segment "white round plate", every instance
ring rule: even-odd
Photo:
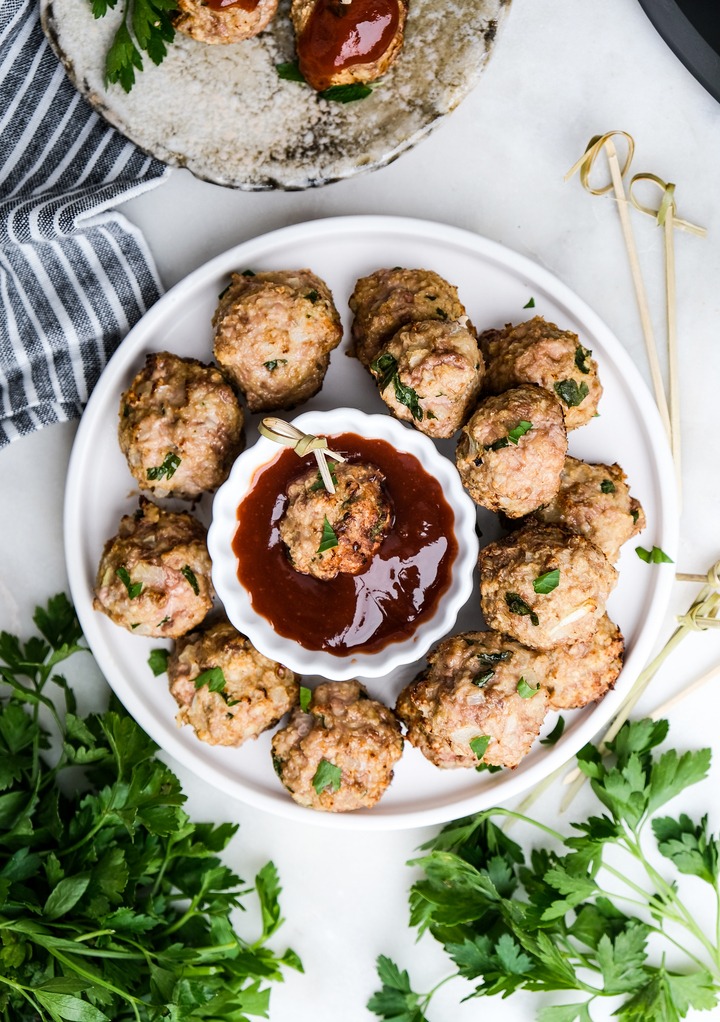
[[[90,0],[41,0],[42,27],[73,84],[106,120],[144,150],[170,165],[185,167],[197,176],[218,184],[249,190],[300,189],[318,186],[388,164],[423,138],[471,92],[481,76],[511,3],[506,0],[411,0],[403,48],[394,64],[366,99],[348,103],[326,101],[306,84],[280,79],[275,66],[294,59],[294,41],[289,16],[289,0],[283,0],[269,29],[252,39],[233,45],[207,45],[177,33],[164,61],[157,67],[143,54],[144,67],[130,93],[105,81],[105,57],[124,12],[124,2],[98,21],[93,18]]]
[[[579,334],[581,343],[593,351],[604,388],[599,417],[570,434],[570,454],[592,461],[619,462],[627,473],[631,491],[644,505],[649,525],[636,541],[649,548],[656,544],[675,559],[678,535],[673,466],[657,410],[642,378],[620,343],[591,309],[545,269],[506,248],[463,230],[412,219],[363,216],[328,219],[292,226],[246,242],[206,263],[169,291],[132,330],[116,352],[96,386],[80,424],[70,462],[65,505],[65,546],[71,592],[84,632],[102,671],[127,709],[161,747],[210,784],[247,803],[284,816],[338,828],[392,829],[444,822],[507,800],[539,782],[590,740],[615,713],[648,658],[669,599],[674,567],[643,563],[634,552],[635,541],[626,544],[618,565],[621,578],[607,605],[611,617],[619,624],[626,638],[626,664],[614,690],[596,705],[564,714],[567,728],[555,747],[536,744],[517,770],[494,773],[437,769],[407,744],[391,785],[375,809],[348,814],[319,813],[296,806],[272,771],[269,733],[235,750],[200,743],[189,727],[178,728],[165,676],[154,678],[148,665],[149,652],[161,642],[132,635],[92,608],[92,589],[103,544],[116,533],[120,517],[137,506],[137,491],[117,442],[117,421],[120,396],[151,351],[166,350],[207,361],[212,359],[211,315],[232,271],[309,267],[329,284],[343,318],[346,341],[334,352],[322,392],[296,411],[351,405],[369,412],[387,412],[372,380],[357,360],[345,356],[350,320],[347,303],[357,278],[382,267],[398,265],[433,269],[454,284],[477,330],[523,321],[536,313]],[[416,664],[368,682],[369,693],[390,705],[421,665]],[[476,588],[456,624],[456,631],[483,627]],[[477,513],[483,543],[500,535],[497,520],[490,512]],[[195,511],[207,521],[212,498],[207,494]],[[248,422],[248,444],[256,440],[256,415]],[[441,451],[452,458],[454,441],[440,442]],[[555,725],[555,714],[548,716],[544,734]]]

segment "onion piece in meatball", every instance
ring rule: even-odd
[[[568,432],[586,423],[596,414],[602,391],[596,363],[590,350],[583,346],[577,334],[563,330],[539,316],[515,326],[509,324],[502,330],[489,330],[479,336],[480,346],[486,361],[485,391],[490,394],[498,394],[521,383],[535,383],[549,391],[560,400]]]
[[[273,763],[280,780],[296,802],[305,807],[332,812],[345,812],[375,806],[393,778],[393,767],[402,754],[403,740],[399,723],[392,710],[369,697],[364,687],[358,681],[321,683],[316,687],[306,712],[297,707],[288,725],[276,732],[272,740]]]
[[[549,708],[554,710],[580,708],[600,699],[613,687],[622,669],[624,653],[624,639],[619,627],[605,614],[599,619],[596,630],[589,636],[542,654],[544,683],[548,690]]]
[[[560,478],[560,487],[557,493],[533,514],[533,518],[544,523],[558,523],[587,538],[600,548],[611,563],[618,561],[622,545],[645,528],[646,522],[644,511],[639,501],[630,496],[625,474],[618,464],[593,464],[567,456]]]
[[[278,0],[260,0],[250,9],[244,4],[238,2],[222,5],[211,0],[177,0],[178,11],[174,19],[174,28],[201,43],[212,44],[236,44],[257,35],[267,27],[277,12]]]
[[[289,409],[310,398],[321,389],[329,363],[330,353],[340,342],[342,335],[340,318],[327,285],[309,270],[271,271],[249,275],[233,274],[213,316],[215,358],[245,397],[250,411]]]
[[[533,649],[549,649],[587,638],[592,634],[605,611],[606,600],[617,582],[617,571],[593,543],[561,526],[529,523],[511,534],[490,544],[479,553],[481,609],[489,627],[508,634]]]
[[[419,430],[433,438],[448,438],[454,435],[467,419],[479,393],[484,366],[475,335],[461,322],[426,320],[400,328],[369,368],[377,380],[381,396],[393,414],[399,419],[410,422]]]
[[[289,669],[259,653],[248,639],[224,619],[178,639],[168,661],[168,674],[170,689],[180,708],[176,718],[179,725],[190,724],[199,739],[212,745],[237,746],[274,726],[298,702],[299,688],[297,676]]]
[[[182,358],[168,352],[147,354],[145,365],[121,397],[118,438],[131,472],[141,488],[158,497],[171,496],[193,500],[204,492],[214,490],[226,479],[232,464],[244,445],[244,415],[232,388],[219,369],[192,358]]]
[[[567,447],[567,433],[562,410],[557,400],[546,391],[532,384],[525,384],[481,401],[464,429],[456,451],[456,463],[463,484],[476,504],[495,512],[501,512],[512,518],[524,516],[552,499],[558,490]]]
[[[432,270],[396,268],[382,269],[358,280],[348,303],[354,316],[351,330],[355,356],[368,368],[398,330],[405,325],[426,320],[457,321],[467,314],[454,287]]]
[[[115,623],[138,635],[177,638],[201,623],[211,608],[214,594],[211,578],[211,563],[206,544],[206,530],[198,520],[188,513],[167,511],[141,497],[138,510],[132,515],[123,516],[116,536],[106,543],[99,565],[94,594],[93,607],[107,615]]]
[[[396,713],[407,728],[406,739],[436,766],[443,768],[476,767],[480,762],[499,767],[516,767],[528,752],[540,732],[546,714],[548,697],[542,685],[542,655],[496,632],[466,632],[443,640],[428,656],[428,668],[402,691],[396,704]]]
[[[325,487],[317,469],[310,469],[288,487],[288,505],[279,523],[279,532],[293,567],[300,572],[324,580],[335,578],[340,573],[356,575],[365,571],[388,533],[392,522],[392,509],[384,487],[385,476],[377,466],[367,463],[345,463],[331,466],[335,481],[335,493],[330,493]]]

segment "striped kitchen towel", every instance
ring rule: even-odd
[[[163,291],[152,257],[140,232],[119,215],[109,208],[160,183],[169,168],[138,150],[98,116],[72,86],[41,30],[38,0],[0,0],[0,302],[0,447],[45,425],[79,417],[100,372],[121,339]]]

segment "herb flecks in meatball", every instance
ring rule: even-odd
[[[424,320],[399,329],[376,359],[371,364],[370,368],[377,381],[381,396],[393,414],[399,419],[410,422],[419,430],[434,438],[448,438],[454,435],[468,417],[480,390],[484,365],[475,336],[463,322],[451,321]]]
[[[233,274],[229,285],[222,294],[212,322],[215,329],[214,356],[245,397],[250,411],[289,409],[310,398],[321,389],[329,363],[330,353],[340,342],[342,335],[340,318],[327,285],[309,270]]]
[[[396,712],[407,728],[407,740],[439,768],[477,767],[480,763],[501,767],[516,767],[528,752],[540,732],[547,709],[548,697],[542,683],[542,655],[503,635],[493,632],[467,632],[445,639],[428,656],[428,668],[404,689],[397,701]]]
[[[388,533],[392,522],[392,509],[384,488],[385,476],[378,467],[367,463],[345,463],[333,465],[335,492],[331,494],[325,487],[317,469],[312,468],[289,486],[287,507],[279,524],[280,536],[287,549],[289,559],[296,570],[320,579],[331,579],[342,573],[357,575],[365,571]]]
[[[558,490],[567,447],[567,434],[562,410],[557,400],[546,391],[534,385],[526,384],[481,401],[464,429],[456,451],[456,463],[463,484],[476,504],[512,517],[522,517],[551,500]]]
[[[581,708],[602,698],[614,685],[622,669],[624,653],[624,639],[619,627],[605,614],[599,620],[593,633],[566,646],[558,647],[543,654],[543,669],[544,683],[548,690],[550,710]]]
[[[177,0],[178,11],[174,19],[174,28],[203,44],[236,44],[257,35],[267,27],[277,11],[278,0],[259,0],[252,10],[241,4],[229,4],[225,6],[200,0]]]
[[[427,320],[454,322],[467,314],[459,299],[457,289],[433,271],[421,269],[396,268],[382,269],[358,280],[348,303],[353,314],[352,335],[354,354],[368,368],[402,326]]]
[[[198,520],[188,513],[166,511],[142,497],[134,515],[123,516],[116,536],[106,543],[98,569],[93,602],[94,608],[106,614],[112,621],[138,635],[177,638],[201,623],[211,608],[214,594],[211,579],[211,564],[206,545],[206,530]]]
[[[147,355],[145,365],[122,396],[120,401],[118,438],[129,467],[140,488],[158,497],[171,496],[194,500],[204,492],[214,490],[226,479],[233,462],[242,449],[244,441],[244,415],[233,389],[217,367],[165,352]]]
[[[502,330],[489,330],[479,336],[480,346],[486,361],[485,391],[490,394],[499,394],[521,383],[534,383],[549,391],[559,400],[564,413],[567,430],[572,430],[586,423],[596,414],[602,390],[598,375],[597,364],[588,348],[584,347],[577,334],[563,329],[537,315],[531,320],[514,326],[509,324]]]
[[[288,725],[272,737],[273,764],[280,780],[296,802],[303,806],[323,811],[342,812],[371,807],[377,803],[392,780],[394,765],[402,754],[403,740],[399,723],[392,710],[369,697],[364,687],[356,681],[322,683],[316,687],[306,709],[296,708]]]
[[[592,464],[567,456],[560,478],[560,488],[553,498],[535,512],[534,517],[543,523],[558,523],[587,538],[597,545],[612,563],[618,560],[622,545],[645,528],[646,522],[644,511],[639,501],[631,497],[624,472],[617,464]]]
[[[530,523],[506,537],[490,544],[481,551],[479,558],[481,604],[485,619],[490,628],[509,634],[527,646],[538,649],[548,649],[589,637],[604,613],[606,601],[617,580],[617,571],[593,543],[561,526]]]
[[[297,676],[289,669],[259,653],[248,639],[223,619],[177,640],[167,663],[170,689],[180,708],[176,718],[179,724],[190,724],[199,739],[213,745],[238,746],[274,726],[298,702],[299,688]]]

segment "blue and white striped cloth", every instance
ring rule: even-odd
[[[109,208],[156,185],[169,171],[163,164],[141,152],[102,120],[75,90],[45,38],[40,25],[38,0],[0,0],[0,353],[0,447],[47,424],[79,417],[101,370],[128,330],[160,295],[162,289],[151,254],[140,232]]]

